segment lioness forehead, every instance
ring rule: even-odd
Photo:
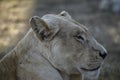
[[[45,15],[41,18],[45,20],[48,25],[48,26],[53,27],[58,27],[62,28],[60,27],[69,28],[69,30],[72,29],[73,30],[74,29],[78,29],[84,32],[88,32],[88,28],[79,23],[73,19],[67,19],[66,17],[58,15],[52,14],[49,14]]]

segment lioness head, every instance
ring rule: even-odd
[[[100,68],[103,62],[107,52],[106,51],[104,47],[95,40],[86,27],[80,24],[71,18],[71,16],[66,12],[64,11],[57,15],[50,14],[46,15],[41,18],[36,16],[32,17],[30,21],[30,24],[33,30],[37,36],[37,38],[41,41],[41,45],[44,45],[44,51],[46,56],[45,56],[55,68],[68,74],[74,74],[81,73],[83,77],[84,80],[93,80],[97,78],[99,73]]]

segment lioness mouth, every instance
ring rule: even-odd
[[[85,71],[94,71],[99,69],[101,67],[99,66],[93,69],[89,69],[83,68],[80,68]]]

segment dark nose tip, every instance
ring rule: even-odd
[[[105,52],[99,52],[99,54],[104,60],[107,55],[107,53]]]

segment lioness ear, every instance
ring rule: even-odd
[[[41,41],[46,40],[51,40],[55,35],[58,31],[58,29],[54,29],[54,30],[49,29],[48,25],[47,24],[44,20],[37,16],[35,16],[30,19],[30,24],[33,30],[36,34],[37,36]]]
[[[73,19],[72,18],[68,12],[64,11],[63,11],[58,15],[63,16],[69,19]]]

